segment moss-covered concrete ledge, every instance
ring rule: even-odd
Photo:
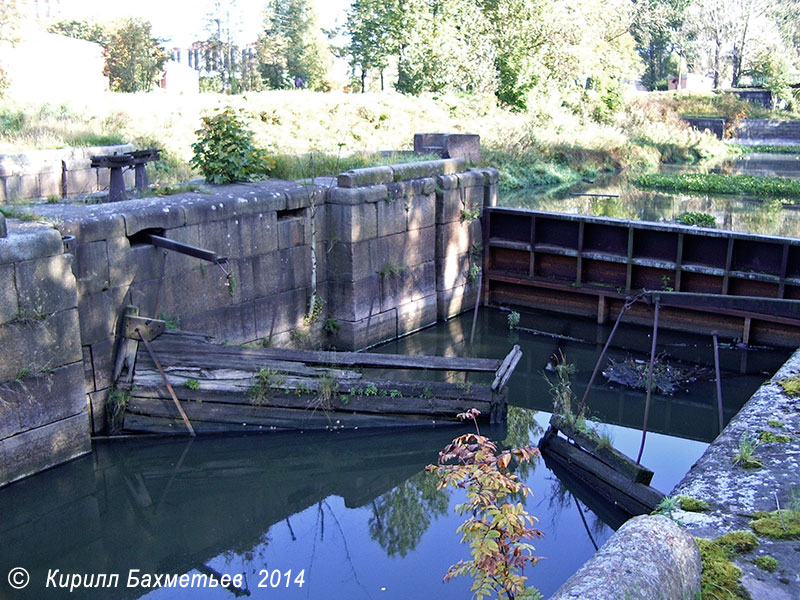
[[[779,382],[800,376],[800,349],[784,365],[779,371],[754,394],[672,492],[672,496],[683,495],[706,501],[712,509],[706,512],[676,512],[674,517],[683,522],[689,532],[698,537],[714,538],[735,530],[751,530],[752,514],[757,511],[776,511],[778,502],[783,510],[788,507],[793,493],[800,498],[800,397],[787,395]],[[800,539],[778,541],[759,534],[759,546],[751,552],[737,555],[732,561],[743,570],[742,584],[754,599],[775,600],[800,598]],[[763,468],[747,469],[733,463],[744,435],[760,441],[752,456],[763,464]],[[775,572],[760,569],[753,561],[762,556],[771,556],[779,562]]]
[[[662,516],[639,516],[628,521],[571,577],[556,592],[550,600],[690,600],[696,598],[700,588],[701,563],[699,550],[692,536],[671,520]]]

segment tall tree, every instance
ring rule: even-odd
[[[666,79],[670,74],[670,59],[674,52],[682,54],[681,29],[688,0],[646,0],[635,4],[635,12],[631,26],[631,33],[636,41],[637,49],[645,67],[641,80],[648,89],[653,90],[666,84]]]
[[[110,37],[106,52],[106,75],[109,76],[110,86],[113,91],[127,92],[150,91],[159,79],[164,65],[168,57],[152,34],[150,23],[139,19],[126,19],[121,21]]]
[[[259,60],[263,78],[268,87],[276,89],[300,86],[316,90],[325,89],[328,84],[326,78],[330,56],[317,23],[315,14],[309,0],[270,0],[267,5],[263,32],[259,39]]]
[[[0,0],[0,43],[6,43],[13,46],[19,41],[19,30],[21,22],[21,18],[17,4],[17,0]],[[3,96],[10,83],[6,72],[0,66],[0,97]]]
[[[383,72],[389,64],[389,57],[397,53],[402,29],[403,15],[400,9],[400,3],[396,0],[354,0],[347,12],[346,29],[350,37],[348,49],[351,67],[360,70],[361,92],[365,92],[367,73],[376,68],[381,74],[381,89],[384,90]]]
[[[49,32],[65,36],[101,44],[105,48],[108,44],[111,34],[108,28],[102,25],[91,21],[79,20],[65,20],[53,23],[48,28]]]
[[[211,8],[206,17],[206,25],[207,39],[201,43],[204,62],[203,66],[205,71],[212,77],[216,79],[219,91],[226,92],[238,91],[241,86],[241,73],[244,66],[240,56],[240,50],[235,41],[236,35],[241,31],[236,4],[235,0],[230,1],[224,4],[218,0],[214,0],[211,4]]]

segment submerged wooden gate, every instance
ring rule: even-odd
[[[791,347],[800,346],[800,239],[770,237],[737,232],[657,223],[493,207],[484,212],[485,263],[484,268],[484,300],[488,303],[517,305],[595,317],[603,324],[611,313],[617,314],[627,299],[640,293],[646,302],[658,301],[661,306],[661,323],[664,327],[701,333],[716,331],[747,344],[766,344]],[[625,313],[625,321],[651,324],[653,312],[642,302]]]

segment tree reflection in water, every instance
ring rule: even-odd
[[[446,513],[449,502],[448,491],[437,489],[438,478],[434,475],[423,471],[415,475],[385,494],[372,501],[372,515],[369,520],[369,529],[370,537],[377,542],[389,556],[405,557],[409,552],[413,551],[433,520]]]

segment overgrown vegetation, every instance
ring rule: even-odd
[[[760,145],[762,144],[753,145],[731,144],[733,146],[741,153],[758,153],[781,154],[800,154],[800,145]]]
[[[681,509],[688,512],[705,512],[710,510],[710,506],[706,501],[688,496],[678,496],[678,499]]]
[[[778,382],[779,386],[782,388],[784,393],[789,396],[800,396],[800,375],[793,375],[793,376],[783,379]]]
[[[129,392],[122,388],[113,387],[111,390],[105,402],[106,410],[106,425],[110,434],[117,434],[122,430],[124,413],[130,400]]]
[[[754,514],[755,519],[750,524],[751,528],[759,535],[779,540],[785,540],[800,539],[800,512],[789,509],[783,509],[770,512],[758,512]]]
[[[758,557],[753,561],[756,566],[765,571],[770,572],[775,572],[779,568],[780,564],[778,560],[771,556],[767,555],[763,555]]]
[[[462,534],[462,543],[468,543],[471,550],[471,560],[462,560],[452,565],[444,577],[445,581],[460,575],[469,575],[474,579],[471,587],[472,597],[480,600],[494,595],[501,600],[524,599],[535,600],[542,596],[535,588],[527,586],[524,570],[527,565],[534,566],[540,559],[533,554],[535,549],[531,542],[544,534],[535,527],[537,519],[527,513],[522,503],[513,499],[525,499],[533,493],[510,469],[512,461],[526,463],[538,457],[538,448],[531,446],[498,451],[496,444],[478,432],[465,434],[456,438],[440,452],[437,465],[429,465],[426,470],[435,473],[439,478],[438,488],[452,487],[466,489],[466,500],[456,507],[456,512],[468,519],[456,530]],[[458,417],[475,421],[480,412],[471,408]]]
[[[263,405],[272,397],[275,388],[279,388],[283,386],[286,377],[273,368],[261,368],[257,374],[252,385],[248,391],[252,404],[257,405]]]
[[[676,174],[655,173],[647,173],[632,178],[632,182],[639,187],[672,191],[681,191],[698,192],[714,194],[726,194],[747,195],[759,197],[776,197],[797,200],[800,196],[800,181],[788,178],[745,175],[733,175],[710,173]]]

